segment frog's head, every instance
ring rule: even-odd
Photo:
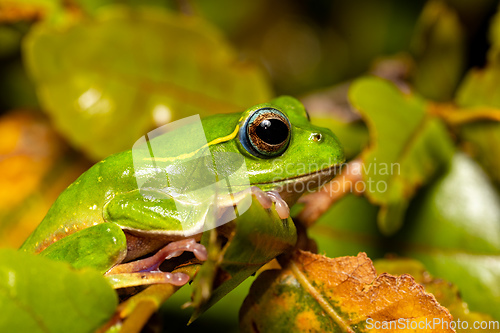
[[[228,114],[209,117],[203,120],[203,126],[206,133],[210,133],[209,141],[217,143],[211,146],[211,151],[224,152],[239,152],[244,158],[250,184],[258,187],[265,191],[277,190],[288,204],[293,204],[302,193],[315,189],[333,178],[337,169],[344,161],[343,149],[337,137],[328,129],[315,126],[311,124],[307,113],[303,105],[297,100],[288,96],[283,96],[273,100],[269,103],[260,104],[252,107],[240,114]]]

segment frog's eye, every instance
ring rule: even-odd
[[[285,115],[277,109],[271,108],[263,108],[257,110],[249,116],[243,125],[240,131],[240,140],[243,146],[248,152],[257,157],[266,158],[274,157],[282,154],[286,149],[290,140],[291,126],[289,121]]]

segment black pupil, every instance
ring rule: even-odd
[[[257,127],[255,131],[256,135],[263,141],[271,145],[276,145],[281,143],[287,139],[288,135],[288,127],[281,120],[277,119],[264,119]]]

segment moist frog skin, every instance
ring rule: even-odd
[[[147,196],[138,189],[136,175],[156,177],[146,163],[144,167],[134,168],[132,149],[111,156],[97,163],[84,173],[60,195],[38,227],[22,245],[21,250],[31,253],[40,253],[48,257],[69,262],[76,268],[93,267],[108,276],[116,276],[118,280],[127,279],[127,286],[160,283],[185,284],[190,278],[184,274],[159,271],[159,264],[186,251],[191,252],[201,261],[206,260],[207,254],[205,247],[199,243],[202,234],[185,235],[173,198],[169,198],[165,191]],[[259,104],[239,113],[212,115],[201,120],[207,141],[207,147],[212,154],[229,153],[237,154],[243,158],[250,187],[240,193],[249,192],[258,199],[262,209],[275,209],[282,219],[288,218],[290,206],[305,192],[321,185],[334,177],[336,168],[344,162],[342,146],[334,134],[330,130],[312,125],[305,109],[301,103],[292,97],[282,96],[267,103]],[[168,148],[182,147],[190,137],[191,129],[188,125],[177,135],[168,138]],[[168,157],[181,166],[185,156],[196,157],[198,150],[180,153],[172,158],[171,149]],[[193,229],[203,231],[204,220],[200,218],[189,222]],[[155,156],[161,156],[161,152],[155,151]],[[197,198],[192,196],[191,201],[196,202]],[[218,174],[227,171],[219,169]],[[144,259],[137,259],[156,253]],[[124,285],[118,282],[115,287]]]

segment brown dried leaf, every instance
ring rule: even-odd
[[[298,250],[282,271],[268,271],[261,274],[253,285],[240,311],[240,327],[243,332],[259,332],[283,330],[298,332],[317,332],[321,331],[338,332],[414,332],[415,325],[419,332],[454,332],[445,326],[451,322],[452,318],[447,309],[439,305],[433,295],[426,293],[421,285],[417,284],[412,276],[405,274],[397,277],[387,274],[377,275],[372,263],[365,253],[361,253],[356,257],[342,257],[334,259]]]
[[[378,272],[387,272],[393,274],[399,274],[410,273],[418,283],[422,285],[426,291],[432,293],[440,303],[448,309],[457,323],[460,319],[461,325],[457,325],[456,330],[458,333],[465,332],[469,332],[475,322],[479,323],[481,322],[485,323],[489,322],[490,327],[481,329],[481,332],[488,333],[499,332],[494,329],[493,319],[490,315],[469,310],[468,305],[461,297],[457,286],[445,280],[431,276],[422,263],[416,260],[407,258],[391,258],[389,259],[380,259],[375,261],[374,264]]]

